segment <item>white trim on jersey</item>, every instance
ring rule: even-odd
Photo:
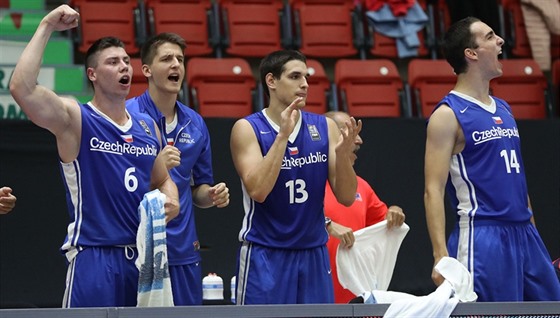
[[[82,199],[81,176],[80,164],[78,160],[74,160],[73,162],[67,163],[61,163],[65,180],[67,185],[73,207],[74,221],[68,225],[68,239],[62,247],[63,250],[69,250],[73,247],[76,247],[80,235],[83,216],[82,211]]]
[[[452,157],[450,165],[450,173],[451,181],[455,189],[458,201],[457,212],[459,216],[459,230],[457,258],[466,268],[472,271],[473,267],[474,258],[472,257],[474,250],[472,242],[474,238],[474,217],[478,208],[478,202],[476,196],[476,190],[469,178],[462,154],[460,153]]]

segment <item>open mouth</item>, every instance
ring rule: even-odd
[[[123,84],[124,85],[129,84],[130,80],[130,77],[127,75],[123,76],[119,81],[119,83]]]
[[[173,74],[171,75],[167,78],[171,81],[175,82],[179,82],[180,76],[176,74]]]

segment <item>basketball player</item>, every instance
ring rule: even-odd
[[[302,111],[308,91],[306,59],[300,52],[283,50],[271,53],[262,60],[260,66],[261,83],[269,98],[269,106],[261,111],[239,120],[233,126],[231,136],[231,148],[234,165],[241,179],[244,198],[245,215],[239,237],[242,242],[238,259],[237,304],[333,303],[333,291],[328,254],[325,244],[328,238],[323,210],[325,184],[328,180],[339,202],[348,206],[354,202],[356,190],[356,175],[352,166],[351,154],[356,136],[361,131],[361,121],[349,120],[342,132],[332,120],[323,116]]]
[[[200,247],[195,226],[194,205],[201,208],[208,208],[214,206],[221,208],[229,205],[229,190],[224,182],[213,185],[213,178],[210,136],[203,118],[193,110],[177,100],[177,96],[181,88],[185,74],[184,56],[185,42],[179,35],[172,33],[161,33],[148,40],[141,49],[141,57],[143,66],[142,71],[148,80],[148,89],[141,95],[127,101],[127,110],[132,111],[140,111],[149,115],[160,124],[163,140],[167,144],[162,151],[169,173],[179,189],[181,214],[167,224],[166,231],[169,269],[172,287],[174,306],[192,305],[202,305],[202,283]]]
[[[50,12],[42,19],[33,37],[24,50],[14,70],[10,88],[13,97],[33,123],[50,131],[55,136],[61,164],[61,170],[66,192],[70,222],[66,239],[61,249],[69,262],[63,307],[104,307],[135,306],[137,297],[138,271],[134,263],[137,256],[135,244],[139,224],[138,207],[145,193],[157,188],[168,197],[165,204],[166,220],[170,220],[179,213],[177,187],[170,177],[162,157],[156,157],[161,147],[159,131],[153,119],[146,115],[128,113],[125,108],[125,99],[129,92],[132,73],[128,56],[121,41],[113,37],[103,38],[92,44],[85,57],[86,74],[94,89],[93,100],[83,105],[72,99],[63,98],[36,83],[45,47],[53,31],[62,31],[77,27],[79,14],[67,5],[61,5]]]
[[[453,90],[437,105],[428,122],[425,156],[425,204],[427,223],[433,249],[434,265],[444,256],[456,257],[473,275],[475,291],[479,301],[560,301],[560,285],[555,276],[550,257],[536,229],[530,204],[521,154],[519,133],[509,105],[502,99],[489,95],[489,81],[502,75],[502,66],[498,59],[504,42],[489,26],[472,16],[459,21],[450,27],[445,37],[443,49],[447,60],[457,75],[457,81]],[[457,214],[457,224],[446,245],[445,238],[444,190],[447,181],[448,193]],[[444,278],[433,270],[432,277],[438,286]]]

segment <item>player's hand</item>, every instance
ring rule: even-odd
[[[304,103],[302,103],[304,97],[298,97],[285,109],[282,111],[281,116],[280,129],[279,134],[282,134],[287,137],[292,133],[295,127],[297,120],[298,111],[303,107]]]
[[[208,192],[214,206],[221,208],[228,206],[230,201],[229,198],[229,190],[225,183],[223,182],[222,182],[217,184],[212,187],[210,187]]]
[[[344,226],[333,221],[332,220],[327,229],[329,234],[339,240],[342,247],[348,248],[352,247],[355,241],[354,233],[351,228]]]
[[[9,187],[4,187],[0,188],[0,214],[6,214],[10,212],[15,206],[17,199],[12,193],[12,189]]]
[[[170,197],[166,195],[166,201],[164,205],[166,223],[167,223],[179,215],[180,209],[180,205],[178,200]]]
[[[67,5],[63,4],[50,12],[44,17],[42,21],[53,27],[55,31],[63,31],[77,27],[79,22],[79,13]]]
[[[355,117],[350,117],[350,121],[345,122],[345,127],[340,129],[341,137],[336,145],[336,149],[337,155],[341,153],[346,155],[354,152],[356,145],[356,139],[362,129],[362,121],[360,120],[356,121]]]
[[[181,153],[179,149],[175,147],[170,145],[166,145],[160,153],[159,155],[164,159],[164,162],[166,166],[167,170],[169,170],[180,165],[181,161]]]
[[[441,285],[445,279],[444,278],[441,274],[436,271],[435,268],[436,264],[438,263],[441,258],[439,258],[435,260],[434,265],[432,271],[431,277],[433,281],[436,285],[437,286]]]
[[[390,206],[388,209],[386,216],[387,223],[387,227],[390,229],[393,227],[398,227],[402,225],[404,223],[405,219],[405,215],[402,209],[398,206]]]

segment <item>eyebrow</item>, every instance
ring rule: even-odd
[[[289,73],[288,76],[301,75],[303,75],[303,72],[297,71],[293,71]],[[310,75],[308,71],[304,76],[307,77],[311,76]]]
[[[494,31],[492,30],[490,30],[485,36],[486,38],[490,36],[494,35]]]

